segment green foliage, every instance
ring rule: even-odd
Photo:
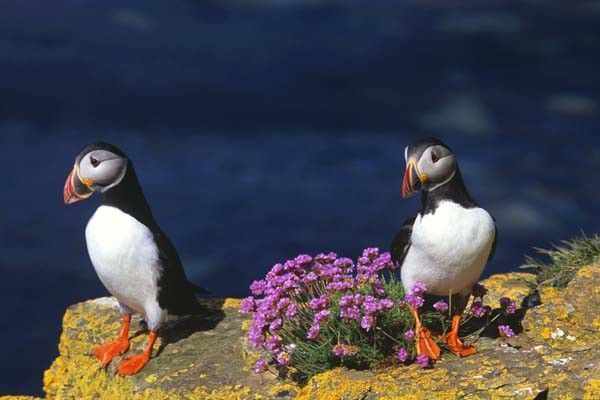
[[[532,285],[536,288],[547,286],[562,288],[568,284],[581,267],[597,262],[600,258],[600,236],[596,235],[590,237],[582,233],[581,236],[575,238],[569,241],[564,241],[559,245],[553,245],[551,249],[534,249],[540,254],[546,257],[549,261],[545,262],[533,257],[527,256],[524,265],[520,268],[533,269],[537,276],[536,282]]]

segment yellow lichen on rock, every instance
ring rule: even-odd
[[[243,371],[241,326],[243,321],[233,306],[235,301],[207,302],[207,315],[177,323],[163,335],[165,344],[158,355],[156,351],[148,366],[137,376],[124,378],[114,374],[118,358],[106,370],[102,369],[96,359],[90,356],[93,347],[115,336],[119,329],[118,314],[114,300],[104,298],[79,304],[69,308],[63,319],[63,331],[59,345],[60,355],[44,375],[44,389],[48,399],[94,399],[99,395],[103,399],[127,399],[140,400],[181,398],[186,399],[233,399],[266,398],[259,393],[267,391],[258,385],[255,391],[253,380],[261,380],[258,376]],[[140,348],[146,340],[145,334],[134,335],[132,349]]]
[[[27,396],[0,396],[0,400],[42,400],[40,399],[35,397]]]
[[[241,303],[241,299],[227,298],[224,302],[222,306],[224,308],[239,309],[239,307]]]
[[[377,373],[368,372],[348,371],[344,369],[335,369],[316,376],[310,380],[306,386],[299,391],[296,400],[328,400],[351,399],[426,399],[432,396],[439,400],[454,399],[465,393],[453,384],[449,384],[448,377],[446,371],[436,369],[423,371],[414,366],[401,370]],[[440,389],[446,382],[446,388]]]
[[[490,305],[494,308],[499,306],[499,301],[501,297],[508,297],[517,301],[519,305],[523,299],[530,291],[530,286],[528,283],[535,281],[535,275],[528,273],[518,273],[503,274],[497,274],[493,275],[481,282],[488,290],[488,293],[486,297],[486,303]]]
[[[600,376],[594,378],[589,380],[588,383],[585,388],[584,396],[584,400],[597,400],[600,396]]]

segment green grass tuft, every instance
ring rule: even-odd
[[[521,268],[528,269],[533,269],[537,276],[536,282],[532,286],[537,289],[546,286],[551,286],[560,288],[564,288],[572,279],[581,267],[594,263],[600,260],[600,235],[586,236],[583,232],[580,236],[568,241],[562,241],[560,245],[553,245],[551,249],[545,249],[535,248],[536,252],[546,257],[547,261],[545,262],[537,258],[526,256],[525,263]]]

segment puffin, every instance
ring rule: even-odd
[[[457,356],[465,357],[476,353],[476,347],[465,345],[459,338],[460,320],[472,292],[472,288],[478,281],[486,265],[492,258],[496,249],[497,231],[495,220],[489,212],[479,206],[469,193],[462,178],[456,158],[450,147],[437,138],[423,138],[405,147],[406,168],[402,185],[402,196],[407,199],[421,190],[421,209],[412,217],[406,220],[393,240],[390,253],[394,262],[401,267],[400,274],[405,293],[409,293],[415,283],[425,284],[428,295],[450,297],[452,306],[451,315],[451,328],[444,338],[448,349]],[[440,349],[431,336],[430,330],[423,326],[418,308],[411,307],[415,322],[417,354],[428,356],[432,361],[440,357]]]
[[[202,311],[195,295],[206,290],[188,281],[175,247],[156,222],[137,178],[132,161],[119,149],[110,143],[100,142],[86,146],[76,157],[74,166],[65,183],[63,194],[65,204],[69,205],[88,198],[97,191],[101,197],[101,203],[89,221],[85,231],[87,248],[91,262],[100,280],[110,294],[117,299],[122,321],[120,332],[116,340],[97,346],[92,352],[104,368],[116,357],[128,351],[130,343],[128,337],[132,313],[142,314],[149,331],[149,339],[147,345],[142,353],[132,355],[122,360],[117,369],[117,373],[122,376],[133,375],[142,370],[149,360],[161,325],[170,314],[178,316],[198,314]]]

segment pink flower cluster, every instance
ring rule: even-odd
[[[409,294],[407,294],[405,300],[411,307],[418,308],[422,307],[424,303],[423,295],[427,290],[426,286],[422,283],[417,282],[413,285]]]
[[[250,287],[251,295],[242,301],[239,309],[242,314],[251,313],[253,317],[247,338],[254,348],[270,353],[272,360],[281,366],[294,364],[294,358],[303,359],[301,348],[308,346],[326,349],[338,363],[361,352],[359,339],[355,344],[352,336],[340,337],[339,330],[347,331],[350,326],[357,337],[364,336],[370,338],[391,336],[384,331],[390,328],[394,330],[392,344],[384,348],[395,352],[398,360],[403,363],[414,360],[410,349],[416,333],[408,326],[392,322],[389,327],[384,324],[396,311],[390,310],[407,305],[420,309],[424,304],[425,284],[415,283],[403,300],[399,300],[387,281],[384,286],[383,276],[386,272],[393,275],[398,267],[392,261],[389,253],[380,253],[377,248],[366,248],[355,263],[352,259],[339,257],[334,253],[321,253],[316,256],[300,255],[293,259],[273,266],[264,279],[253,282]],[[487,291],[482,285],[473,286],[474,300],[469,311],[476,317],[482,317],[492,312],[489,307],[483,305],[482,298]],[[446,301],[441,300],[432,305],[438,318],[443,318],[449,307]],[[516,311],[515,302],[503,297],[500,302],[504,311],[510,315]],[[415,362],[425,369],[432,362],[425,356],[416,357]],[[255,372],[267,371],[269,363],[260,359],[255,366]],[[507,326],[500,329],[500,334],[506,338],[514,334]],[[383,335],[376,335],[372,332],[382,330]],[[390,291],[390,296],[386,292],[386,286]]]
[[[355,264],[350,258],[339,258],[335,253],[319,254],[313,258],[307,255],[301,255],[282,264],[276,264],[267,274],[265,279],[253,282],[250,287],[252,296],[245,298],[240,305],[240,313],[253,313],[253,320],[248,335],[248,339],[256,349],[265,349],[274,355],[279,365],[288,365],[293,354],[284,350],[285,344],[280,334],[286,320],[296,320],[300,308],[307,304],[312,312],[312,323],[305,334],[308,340],[316,340],[321,333],[321,327],[331,316],[331,297],[335,295],[339,302],[339,318],[346,321],[359,320],[361,328],[368,332],[375,327],[378,313],[394,308],[394,301],[382,297],[386,295],[381,279],[381,273],[386,270],[391,271],[398,267],[391,261],[390,253],[380,253],[377,248],[366,248]],[[372,294],[358,293],[360,288],[368,288]],[[348,351],[341,353],[338,346],[334,353],[349,355]],[[265,364],[261,362],[257,369],[263,369]]]

